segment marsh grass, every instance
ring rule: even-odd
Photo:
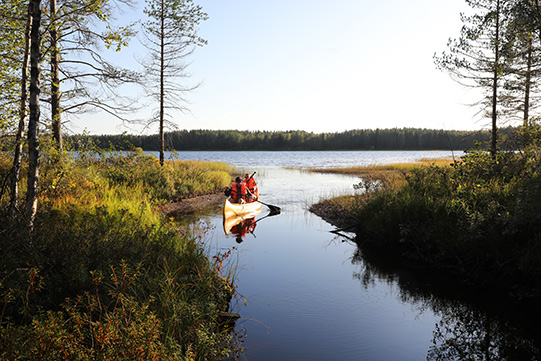
[[[329,173],[360,176],[368,174],[380,174],[388,176],[393,176],[392,174],[410,170],[417,167],[438,166],[448,166],[453,163],[453,159],[445,157],[446,158],[423,158],[416,162],[394,163],[393,164],[371,165],[355,167],[333,168],[312,168],[308,171],[322,173]]]
[[[333,168],[312,168],[307,171],[311,172],[337,174],[356,176],[361,178],[359,184],[355,185],[355,188],[364,192],[370,192],[374,186],[396,189],[406,184],[406,173],[416,168],[429,167],[447,167],[454,163],[452,158],[442,157],[444,158],[423,158],[416,162],[395,163],[391,164],[361,166],[357,167]]]
[[[22,220],[5,218],[0,227],[0,249],[3,257],[0,266],[0,359],[62,359],[85,360],[104,359],[155,360],[221,360],[230,352],[231,335],[219,325],[221,312],[227,311],[234,290],[232,270],[227,270],[222,254],[220,262],[210,256],[202,244],[198,232],[188,232],[156,211],[158,204],[193,194],[219,190],[230,182],[229,168],[226,164],[183,161],[171,161],[161,168],[154,158],[137,151],[126,154],[65,156],[59,162],[43,160],[39,213],[32,236],[23,231]],[[0,157],[0,175],[6,176],[11,165],[7,157]],[[7,196],[0,199],[2,210],[7,207]]]

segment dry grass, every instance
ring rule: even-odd
[[[448,166],[453,162],[453,158],[423,158],[417,162],[399,163],[380,165],[372,165],[355,167],[341,168],[313,168],[308,170],[312,172],[327,173],[360,176],[369,174],[374,175],[384,175],[388,177],[393,177],[402,178],[402,172],[418,167],[430,166],[433,165],[443,167]]]

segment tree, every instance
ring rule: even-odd
[[[144,12],[149,19],[143,25],[145,39],[143,43],[149,51],[150,59],[143,63],[147,70],[147,81],[158,86],[156,91],[152,85],[147,83],[147,87],[150,91],[150,96],[159,103],[159,109],[153,116],[149,123],[159,122],[159,142],[160,162],[163,166],[165,146],[164,133],[165,124],[173,124],[171,120],[167,118],[172,110],[186,111],[185,100],[182,95],[193,90],[198,86],[188,86],[182,81],[189,76],[186,72],[187,64],[185,60],[194,51],[195,47],[205,45],[206,41],[198,36],[198,25],[209,17],[203,12],[201,7],[194,4],[192,0],[147,0]]]
[[[113,10],[109,0],[65,0],[57,8],[57,0],[50,0],[48,19],[50,67],[50,102],[53,137],[62,150],[62,113],[80,113],[88,109],[101,109],[124,120],[121,114],[135,109],[132,100],[121,96],[116,91],[118,86],[128,83],[138,83],[139,73],[110,64],[102,54],[103,47],[121,49],[133,34],[130,26],[116,27],[111,23]],[[117,0],[120,6],[131,6],[130,0]],[[105,29],[101,32],[97,30],[100,25]]]
[[[133,79],[132,75],[121,71],[105,61],[95,49],[102,43],[119,48],[125,44],[126,32],[113,31],[111,26],[101,33],[94,32],[91,27],[93,17],[108,21],[111,10],[106,6],[107,0],[64,1],[58,10],[56,0],[50,0],[50,11],[48,20],[43,27],[42,13],[45,9],[36,10],[37,3],[28,0],[27,15],[24,11],[23,0],[6,0],[0,6],[2,34],[2,64],[0,74],[3,85],[0,91],[2,106],[2,119],[15,118],[16,96],[19,95],[19,115],[18,128],[13,120],[11,128],[17,128],[14,143],[14,157],[11,178],[10,197],[10,214],[14,216],[18,206],[19,181],[22,158],[23,135],[28,111],[31,118],[28,125],[29,166],[27,199],[25,212],[31,223],[36,213],[39,172],[39,119],[42,112],[39,102],[43,100],[39,93],[50,94],[51,113],[53,136],[61,150],[62,144],[60,113],[60,82],[71,82],[81,86],[72,93],[68,90],[63,93],[69,100],[86,96],[84,101],[70,105],[71,109],[104,100],[96,96],[92,98],[88,89],[83,87],[85,83],[84,78],[91,77],[98,79],[98,88],[103,89],[112,84],[111,77],[118,83]],[[51,73],[51,87],[49,92],[41,86],[42,71],[40,63],[49,50],[50,55]],[[29,47],[30,43],[30,29],[35,32],[32,35],[32,72],[30,90],[29,111],[27,103]],[[61,65],[61,55],[77,53],[91,54],[84,60],[80,57],[75,60],[65,57],[63,62],[76,64],[73,69]],[[43,28],[49,29],[50,47],[44,48],[41,40]],[[110,109],[120,109],[116,104],[110,105]],[[40,23],[36,26],[32,21],[39,18]],[[18,91],[14,86],[20,83]],[[35,74],[36,69],[41,74]],[[60,79],[61,71],[64,77]],[[117,0],[126,2],[130,0]]]
[[[29,1],[26,22],[24,33],[24,49],[21,74],[20,87],[21,92],[19,106],[19,122],[16,135],[15,143],[14,156],[11,179],[9,214],[14,217],[18,207],[19,182],[22,159],[23,138],[26,121],[28,114],[27,101],[28,91],[28,69],[30,57],[30,34],[33,19],[32,12],[33,9]]]
[[[537,84],[541,74],[541,40],[534,34],[539,30],[535,14],[535,8],[531,0],[522,1],[516,1],[511,9],[509,25],[505,33],[505,43],[503,56],[509,65],[510,73],[504,81],[501,100],[507,116],[520,118],[524,126],[528,125],[531,114],[539,105],[539,88]]]
[[[23,141],[26,119],[28,114],[27,101],[29,49],[31,17],[30,12],[30,3],[26,0],[4,0],[0,5],[0,28],[2,36],[0,38],[0,77],[2,84],[0,88],[0,137],[10,139],[15,135],[15,141],[2,142],[2,151],[13,151],[13,165],[10,177],[10,198],[9,215],[14,216],[18,208],[18,198],[19,190],[18,186],[20,175]]]
[[[502,79],[509,74],[508,64],[503,61],[502,56],[506,44],[503,40],[503,35],[508,25],[510,0],[466,0],[467,4],[476,11],[473,15],[460,14],[463,25],[459,39],[450,39],[448,43],[449,53],[444,53],[439,57],[435,56],[435,63],[439,69],[447,72],[456,80],[465,86],[481,88],[485,93],[484,98],[474,105],[480,105],[485,115],[491,118],[491,143],[490,148],[491,154],[495,155],[497,151],[498,127],[498,92],[500,88]]]
[[[51,66],[51,86],[50,90],[51,98],[51,115],[53,138],[57,143],[60,150],[63,148],[63,142],[61,128],[60,105],[60,89],[59,68],[60,60],[59,43],[58,45],[59,37],[58,30],[59,26],[57,18],[57,0],[49,0],[50,4],[50,16],[51,22],[49,26],[50,42],[50,48],[51,58],[50,62]]]
[[[30,0],[31,29],[30,36],[30,81],[29,108],[28,141],[29,162],[28,179],[26,203],[26,215],[28,222],[29,229],[33,230],[34,219],[37,212],[39,181],[39,129],[40,107],[39,103],[40,93],[40,73],[41,51],[40,53],[41,39],[40,29],[41,23],[41,0]]]
[[[28,0],[3,0],[0,5],[0,77],[1,81],[0,94],[0,137],[3,137],[17,127],[18,101],[20,94],[20,73],[22,58],[22,50],[24,47],[24,29],[28,11]]]

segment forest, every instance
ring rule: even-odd
[[[407,128],[377,129],[354,130],[332,133],[317,133],[302,131],[250,131],[228,130],[184,130],[165,133],[165,142],[167,150],[221,150],[242,151],[303,150],[307,151],[328,150],[461,150],[473,148],[478,144],[485,144],[490,138],[490,133],[485,131],[474,131],[438,130]],[[136,147],[149,151],[159,151],[158,135],[135,135],[123,134],[117,135],[83,136],[77,135],[67,137],[76,148],[90,141],[102,149],[114,148],[120,150],[127,150]]]

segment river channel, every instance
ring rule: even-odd
[[[398,262],[361,249],[348,238],[330,232],[335,228],[307,210],[309,206],[321,199],[354,192],[353,184],[360,182],[358,178],[338,175],[309,173],[306,169],[312,167],[342,167],[411,161],[423,158],[451,156],[450,152],[375,152],[179,152],[174,155],[180,159],[196,159],[225,162],[238,168],[240,173],[255,173],[263,202],[282,207],[282,214],[267,217],[268,209],[264,206],[262,213],[256,216],[256,227],[241,239],[224,232],[221,213],[204,216],[199,224],[208,230],[203,240],[211,253],[233,250],[229,260],[236,270],[237,297],[232,304],[232,311],[242,315],[236,323],[236,332],[240,335],[244,351],[238,358],[251,361],[286,360],[397,360],[540,360],[539,310],[518,310],[473,287],[442,278],[432,278],[429,270],[403,268]]]

